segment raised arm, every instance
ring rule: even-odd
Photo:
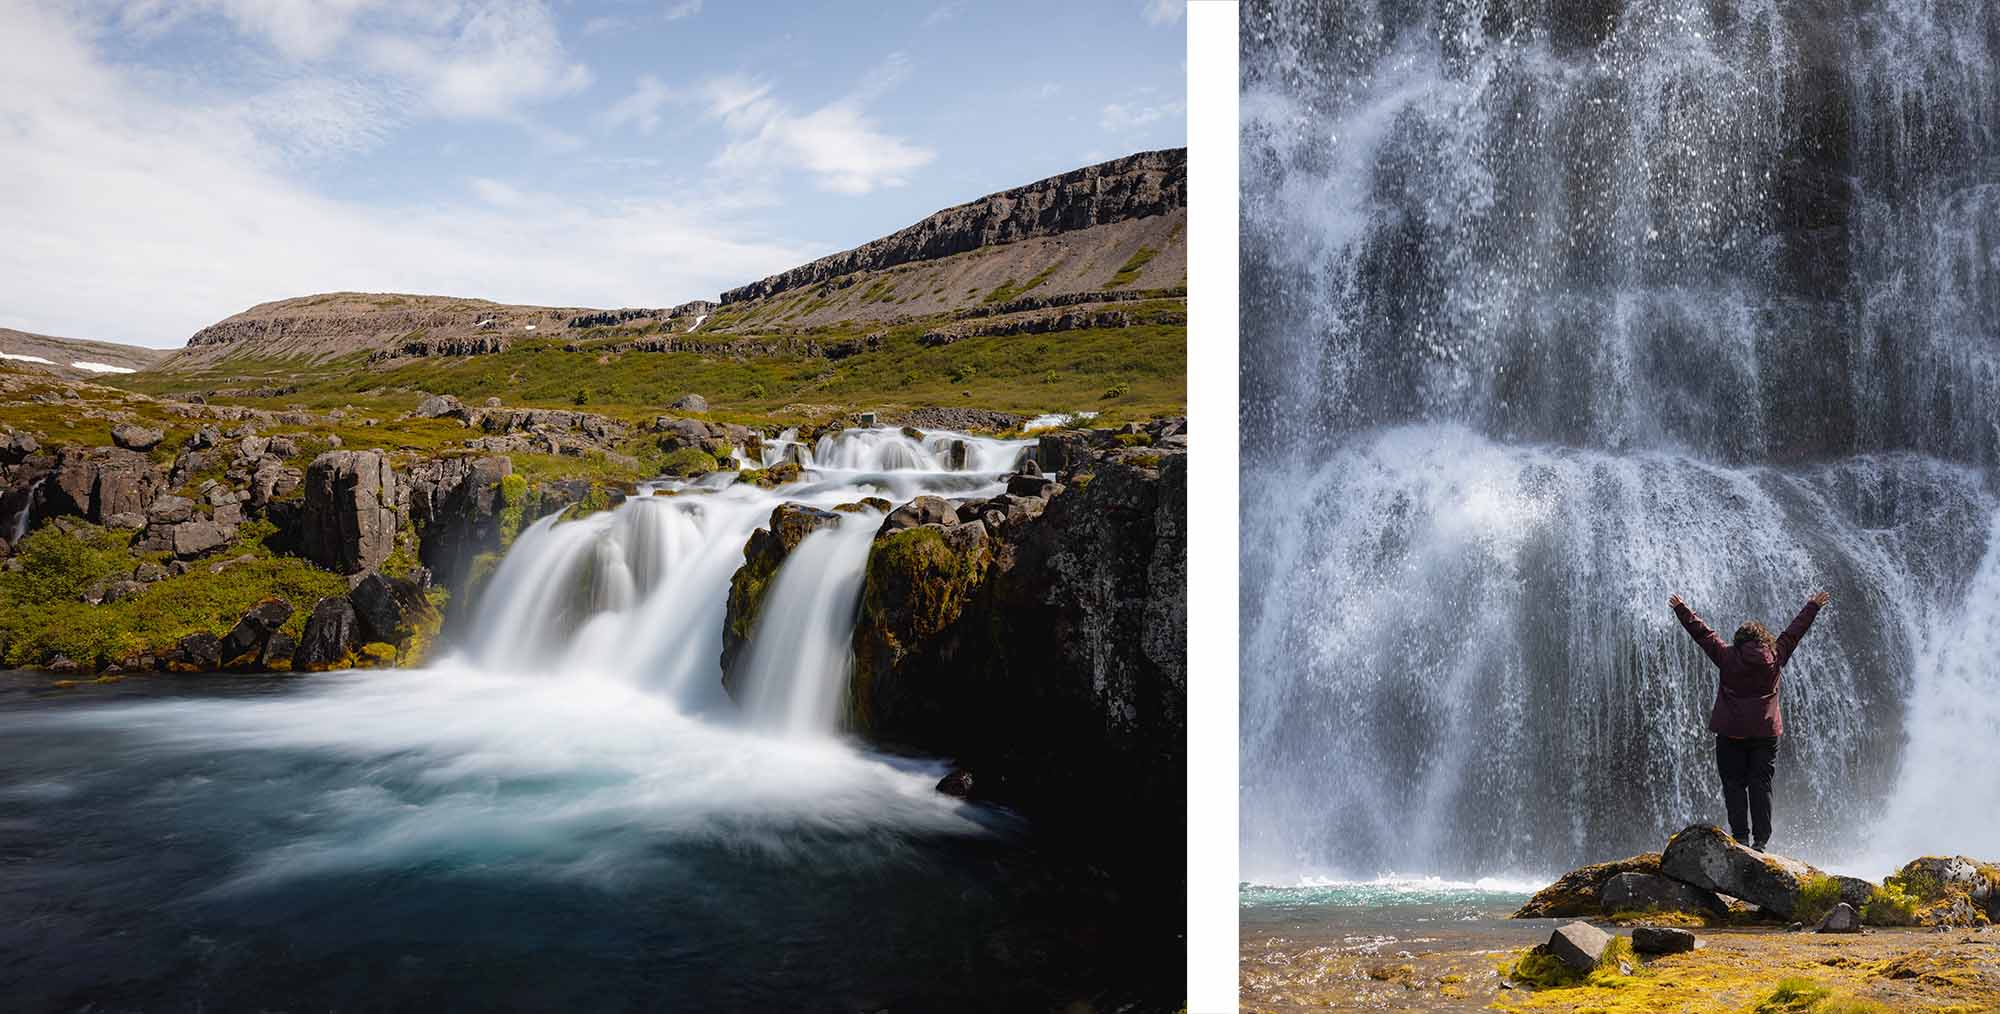
[[[1777,638],[1776,651],[1776,660],[1780,666],[1784,665],[1790,658],[1800,640],[1805,636],[1821,607],[1831,599],[1828,593],[1822,591],[1813,595],[1782,634]]]
[[[1720,666],[1725,643],[1678,595],[1673,595],[1669,602],[1683,626],[1694,639],[1711,661]]]

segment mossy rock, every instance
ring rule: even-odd
[[[398,650],[395,645],[377,641],[362,645],[355,653],[355,664],[360,667],[375,668],[385,668],[394,667],[398,660]]]
[[[982,588],[992,563],[992,553],[982,524],[972,523],[948,526],[929,524],[884,532],[876,537],[869,559],[855,641],[856,664],[850,695],[850,725],[863,730],[877,729],[892,689],[886,686],[911,650],[945,632],[962,614]]]
[[[1619,860],[1586,866],[1563,875],[1558,881],[1536,893],[1529,901],[1513,914],[1512,918],[1593,917],[1601,914],[1600,888],[1611,878],[1623,873],[1661,875],[1661,853],[1642,854]]]

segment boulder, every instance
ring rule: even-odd
[[[39,442],[30,434],[19,432],[8,432],[0,436],[0,463],[9,464],[17,464],[40,450]]]
[[[1044,499],[1053,494],[1058,486],[1054,481],[1042,475],[1017,474],[1010,477],[1007,484],[1007,493],[1012,496]]]
[[[428,395],[419,402],[414,414],[422,418],[435,418],[449,416],[463,419],[468,417],[467,411],[458,398],[448,395]]]
[[[177,642],[177,664],[173,667],[179,671],[210,672],[218,670],[221,665],[221,641],[213,635],[205,632],[187,635]]]
[[[699,412],[707,412],[709,407],[704,397],[691,393],[683,396],[672,403],[669,407],[678,411]]]
[[[1579,916],[1597,916],[1605,911],[1600,893],[1606,881],[1620,874],[1658,874],[1660,870],[1660,854],[1656,852],[1644,852],[1612,862],[1603,862],[1568,872],[1538,892],[1514,914],[1514,918],[1575,918]]]
[[[263,651],[258,660],[258,667],[266,671],[289,669],[298,643],[291,637],[281,631],[274,631],[266,642]]]
[[[160,443],[164,436],[162,431],[145,427],[134,423],[125,422],[117,424],[112,428],[111,433],[114,442],[118,447],[137,452],[149,451]]]
[[[1700,944],[1694,932],[1683,929],[1660,927],[1641,926],[1632,929],[1632,947],[1639,954],[1656,955],[1682,953],[1694,950]]]
[[[2000,920],[2000,866],[1963,856],[1928,856],[1911,861],[1887,880],[1918,900],[1916,923],[1927,926],[1977,926]]]
[[[1621,872],[1607,879],[1599,889],[1601,912],[1607,915],[1624,912],[1676,912],[1708,917],[1721,918],[1727,915],[1727,907],[1715,893],[1660,875],[1638,872]]]
[[[1614,936],[1588,923],[1578,921],[1567,924],[1553,931],[1546,946],[1550,953],[1576,972],[1586,974],[1596,969]]]
[[[384,454],[376,450],[359,451],[329,451],[318,456],[308,467],[304,484],[305,493],[299,528],[299,549],[304,556],[323,567],[350,575],[378,567],[391,554],[400,520],[397,476]]]
[[[433,610],[417,582],[407,579],[386,577],[377,571],[364,576],[351,590],[349,597],[363,640],[399,644],[413,634]]]
[[[357,635],[358,621],[355,612],[346,596],[329,596],[316,602],[292,656],[292,668],[296,671],[322,671],[342,665],[355,645],[359,643]]]
[[[201,555],[231,543],[235,537],[235,529],[209,519],[198,519],[171,526],[169,550],[176,556],[185,559]]]
[[[192,519],[195,513],[195,503],[188,498],[172,495],[162,495],[154,500],[146,512],[148,523],[170,525],[185,522]]]
[[[1821,920],[1815,928],[1815,933],[1859,933],[1861,929],[1860,917],[1854,907],[1845,902],[1837,903]]]
[[[1761,910],[1784,920],[1793,917],[1800,885],[1819,872],[1804,862],[1770,853],[1756,851],[1734,840],[1718,826],[1692,825],[1675,834],[1662,854],[1661,870],[1667,876],[1702,889],[1719,893],[1754,904]]]
[[[221,640],[219,647],[221,666],[233,668],[260,665],[266,644],[274,633],[289,619],[293,611],[292,606],[282,598],[274,597],[262,600],[250,608]]]
[[[1858,911],[1864,907],[1877,888],[1876,884],[1861,878],[1834,874],[1834,878],[1839,885],[1839,899],[1848,904]]]
[[[890,512],[883,522],[882,531],[892,531],[924,525],[947,524],[958,522],[957,511],[949,501],[938,496],[920,496]]]
[[[968,446],[963,439],[955,439],[950,442],[947,454],[947,468],[953,471],[965,471],[967,466],[969,450]]]
[[[962,769],[954,769],[942,778],[936,787],[937,791],[946,795],[968,799],[973,796],[974,784],[972,774]]]

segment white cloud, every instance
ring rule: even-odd
[[[659,190],[597,200],[531,194],[499,181],[471,182],[462,201],[420,197],[404,204],[372,205],[322,196],[282,171],[283,158],[239,106],[188,108],[165,100],[146,78],[104,62],[90,44],[94,29],[67,21],[56,7],[0,4],[0,151],[0,215],[9,241],[0,245],[0,323],[38,332],[177,346],[198,328],[258,302],[328,290],[432,292],[555,305],[657,305],[702,296],[802,261],[810,251],[758,239],[726,209],[760,196]],[[510,199],[533,210],[527,215],[504,205]]]
[[[1165,25],[1181,22],[1186,12],[1184,0],[1144,0],[1142,14],[1146,22],[1153,25]]]
[[[570,60],[560,40],[554,17],[544,4],[530,0],[490,0],[461,8],[435,32],[379,33],[363,46],[366,62],[413,85],[426,97],[432,110],[446,118],[511,119],[522,105],[575,92],[589,85],[592,75],[584,65]]]
[[[855,93],[801,115],[771,95],[771,86],[740,77],[712,79],[701,89],[711,115],[720,119],[733,138],[713,161],[716,167],[739,172],[769,172],[800,169],[813,175],[819,188],[840,193],[863,194],[878,188],[905,185],[909,173],[935,160],[935,152],[882,131],[862,110],[866,102],[894,85],[906,73],[907,63],[898,53],[872,72]]]
[[[1139,130],[1169,117],[1183,116],[1184,108],[1181,103],[1171,102],[1158,105],[1147,105],[1133,101],[1132,103],[1107,103],[1101,111],[1100,125],[1105,131],[1126,132]]]
[[[959,12],[962,5],[956,2],[949,2],[940,5],[927,13],[922,22],[924,28],[934,28],[954,18]]]
[[[703,7],[703,0],[681,0],[681,2],[671,4],[666,10],[664,14],[665,19],[671,21],[693,16],[699,13]]]
[[[633,92],[598,115],[598,122],[604,129],[615,130],[635,126],[641,133],[650,134],[656,130],[661,121],[661,111],[677,94],[651,74],[640,76]]]

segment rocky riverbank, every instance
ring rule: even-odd
[[[1696,824],[1674,835],[1663,851],[1575,870],[1535,896],[1514,917],[1578,916],[1613,925],[1609,931],[1584,920],[1558,926],[1544,942],[1501,962],[1501,988],[1525,993],[1517,1006],[1551,1010],[1699,1010],[1816,1011],[1992,1010],[2000,1006],[2000,939],[1990,929],[2000,917],[2000,866],[1965,857],[1921,857],[1877,883],[1823,872],[1800,860],[1747,848],[1716,827]],[[1853,946],[1832,942],[1886,931],[1894,937]],[[1629,937],[1618,934],[1617,926],[1632,926]]]

